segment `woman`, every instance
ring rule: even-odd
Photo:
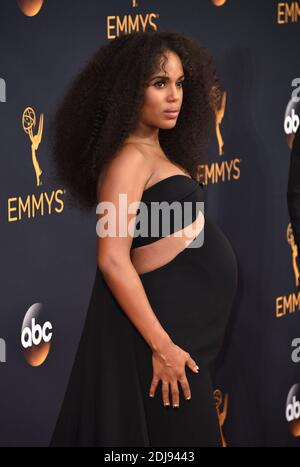
[[[236,289],[237,271],[235,256],[227,239],[216,225],[196,207],[204,203],[204,186],[198,182],[198,166],[204,162],[210,136],[214,126],[214,97],[218,84],[210,54],[190,37],[172,32],[143,32],[124,35],[101,47],[75,80],[58,111],[53,124],[53,152],[60,177],[82,209],[92,209],[98,204],[96,277],[84,327],[64,400],[50,446],[221,446],[220,430],[214,402],[210,370],[220,348]],[[120,194],[126,195],[128,205],[136,202],[149,208],[160,202],[190,203],[193,209],[178,229],[172,221],[168,236],[162,232],[161,222],[157,236],[104,235],[104,212],[100,212],[103,205],[114,206],[116,223],[120,226],[120,217],[125,211],[120,205]],[[125,215],[126,227],[134,220],[137,233],[139,208]],[[146,219],[153,221],[151,210]]]

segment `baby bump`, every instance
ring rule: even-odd
[[[172,339],[188,351],[214,356],[221,344],[234,299],[237,283],[237,266],[235,254],[228,240],[218,227],[207,219],[205,226],[204,242],[201,247],[193,248],[188,247],[180,253],[171,261],[153,271],[139,275],[151,305],[162,326],[166,329]]]
[[[211,279],[215,284],[215,289],[222,293],[226,299],[231,300],[234,296],[236,291],[238,278],[238,269],[236,256],[231,244],[226,236],[222,231],[218,225],[206,217],[204,240],[203,246],[199,251],[199,256],[195,255],[195,261],[203,262],[207,265]]]

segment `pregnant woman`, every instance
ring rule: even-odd
[[[237,263],[232,247],[218,226],[204,212],[205,187],[200,181],[198,169],[205,160],[208,144],[215,122],[214,108],[218,83],[211,57],[206,49],[186,35],[166,31],[124,34],[99,49],[72,84],[53,120],[53,153],[58,175],[80,207],[87,210],[96,209],[97,262],[95,279],[83,331],[50,446],[222,446],[220,431],[213,395],[211,367],[220,349],[237,287]],[[174,202],[181,209],[181,226],[169,214]],[[159,204],[163,209],[154,233],[155,215],[153,208]],[[127,227],[133,222],[134,229],[121,236],[119,227]],[[170,221],[168,232],[162,227],[167,215]]]

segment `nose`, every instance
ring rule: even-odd
[[[180,88],[177,87],[175,83],[174,85],[170,85],[169,90],[170,88],[170,91],[168,95],[168,99],[173,101],[173,100],[177,101],[179,99],[180,95]]]

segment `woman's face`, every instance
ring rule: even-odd
[[[180,58],[173,52],[169,51],[164,54],[169,58],[164,64],[165,73],[162,68],[154,73],[147,82],[147,86],[145,90],[143,106],[141,110],[140,119],[141,123],[145,125],[164,129],[173,128],[176,124],[183,100],[183,87],[184,72]],[[168,111],[177,111],[169,114]]]

